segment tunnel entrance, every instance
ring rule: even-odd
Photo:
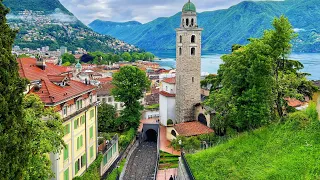
[[[146,131],[146,141],[153,142],[157,142],[157,132],[155,130],[151,129],[150,129]]]

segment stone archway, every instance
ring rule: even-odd
[[[150,129],[146,131],[146,141],[153,142],[157,142],[157,138],[158,140],[157,136],[158,136],[156,131],[152,129]]]
[[[207,122],[207,120],[204,114],[200,113],[198,116],[198,121],[206,126],[208,125]]]

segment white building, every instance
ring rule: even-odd
[[[176,117],[175,112],[175,108],[176,102],[175,98],[176,94],[176,78],[174,77],[170,78],[168,78],[163,80],[161,83],[159,96],[160,96],[159,100],[160,108],[160,123],[165,126],[167,126],[167,122],[169,119],[174,120],[175,120]]]

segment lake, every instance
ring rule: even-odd
[[[308,77],[308,79],[313,80],[320,80],[320,54],[318,53],[292,53],[290,56],[291,59],[298,60],[302,63],[303,63],[304,67],[303,72],[309,73],[312,75]],[[201,65],[201,71],[204,72],[216,74],[220,64],[222,63],[222,60],[219,58],[224,54],[220,53],[203,52],[202,54]],[[166,68],[174,68],[176,67],[175,56],[175,51],[173,50],[165,50],[161,51],[150,51],[162,60],[157,60],[156,62],[160,64],[161,67]]]

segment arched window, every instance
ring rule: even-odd
[[[182,36],[180,34],[179,42],[182,43]]]
[[[186,26],[189,26],[189,19],[186,19]]]
[[[192,17],[191,22],[191,26],[194,26],[194,19]]]
[[[185,24],[185,20],[183,18],[182,20],[182,26],[184,27]]]
[[[191,43],[195,43],[195,35],[192,35],[191,38]]]
[[[179,54],[181,57],[182,53],[182,48],[180,46],[179,50]]]
[[[176,137],[176,133],[173,129],[171,132],[171,134],[175,137]]]
[[[196,51],[194,47],[192,48],[191,49],[191,55],[194,56],[196,54],[195,50]]]

